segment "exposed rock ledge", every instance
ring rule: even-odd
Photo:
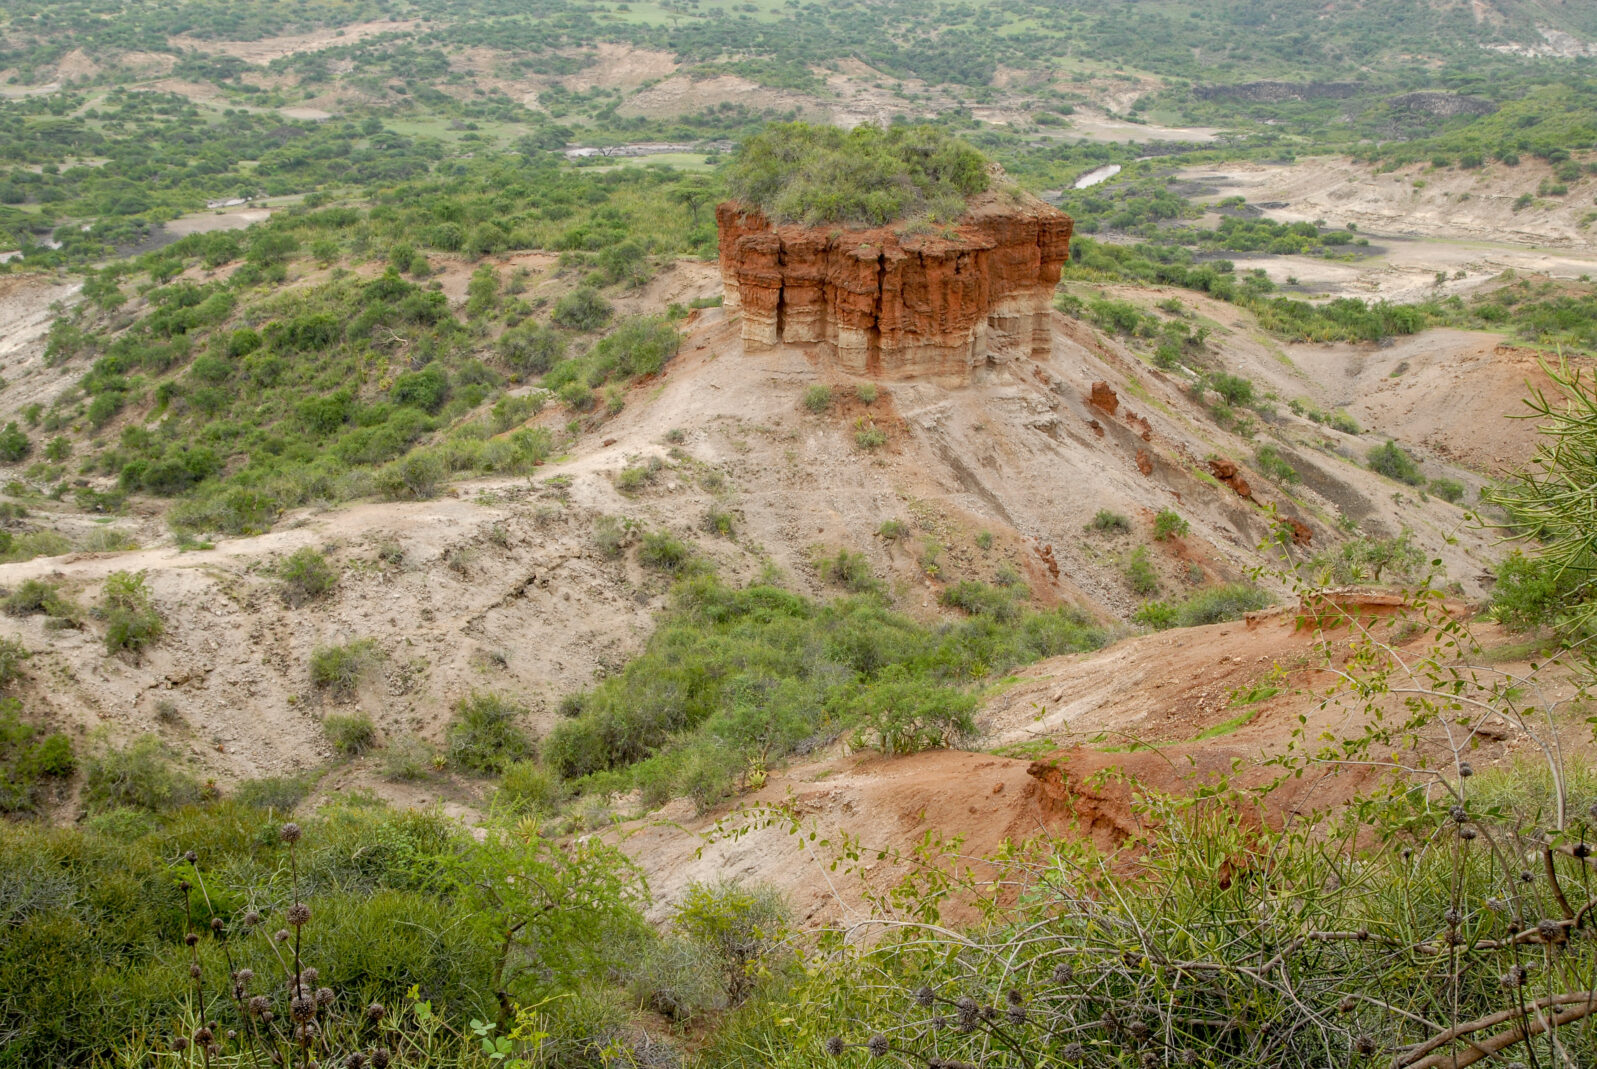
[[[759,352],[781,345],[820,347],[846,371],[889,378],[928,377],[963,380],[976,367],[1026,357],[1044,358],[1051,353],[1050,302],[1068,254],[1073,222],[1068,216],[1032,197],[1002,193],[980,196],[957,227],[925,234],[899,233],[890,228],[774,226],[760,213],[729,202],[717,207],[720,260],[727,309],[742,311],[742,334],[746,352]]]

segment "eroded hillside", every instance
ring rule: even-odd
[[[796,590],[828,597],[839,590],[817,562],[844,549],[860,554],[900,608],[928,619],[956,615],[938,596],[961,579],[991,582],[1006,567],[1026,583],[1036,604],[1073,602],[1122,627],[1148,599],[1174,601],[1280,561],[1267,542],[1301,563],[1356,538],[1391,539],[1409,530],[1419,559],[1441,558],[1455,591],[1474,598],[1497,550],[1456,505],[1367,470],[1365,452],[1393,435],[1420,459],[1425,478],[1453,478],[1473,493],[1489,472],[1524,461],[1528,437],[1494,432],[1530,364],[1488,338],[1465,334],[1423,335],[1400,348],[1276,345],[1233,306],[1170,291],[1126,292],[1157,316],[1210,329],[1190,359],[1255,383],[1254,407],[1220,408],[1215,393],[1194,391],[1191,374],[1153,368],[1145,350],[1062,313],[1050,312],[1052,356],[989,367],[964,386],[853,377],[803,347],[746,353],[737,319],[714,307],[691,317],[680,353],[660,374],[632,384],[616,414],[590,420],[565,452],[525,476],[470,479],[435,500],[296,509],[270,533],[189,549],[173,544],[150,501],[109,522],[148,547],[120,553],[78,553],[0,566],[0,585],[42,577],[88,607],[111,571],[144,570],[167,633],[141,655],[107,653],[93,615],[69,629],[43,615],[0,620],[30,650],[28,706],[83,741],[100,732],[120,741],[153,731],[219,782],[319,768],[334,755],[321,723],[327,713],[365,710],[384,740],[440,739],[453,704],[474,690],[502,692],[530,705],[537,733],[559,722],[559,699],[616,670],[640,649],[666,599],[670,576],[639,561],[641,536],[665,531],[694,546],[734,585],[773,571]],[[340,767],[324,786],[368,785],[397,798],[479,800],[469,782],[389,783],[371,756]],[[327,598],[290,608],[275,568],[301,547],[322,551],[339,576]],[[318,648],[370,641],[358,682],[344,693],[312,682],[311,659]],[[33,376],[60,383],[74,368],[42,368],[39,336],[7,365],[9,420]],[[82,513],[35,498],[22,527],[100,527]],[[1465,354],[1503,386],[1487,393],[1457,367]],[[1351,405],[1363,432],[1331,428],[1323,412]],[[1462,404],[1481,406],[1469,430],[1445,418]],[[1154,538],[1160,512],[1177,514],[1186,529]],[[688,285],[714,285],[696,265],[683,266]],[[553,406],[532,422],[558,423],[567,417]],[[1262,471],[1256,459],[1268,444],[1276,461]],[[1288,586],[1267,574],[1263,584],[1279,597]],[[668,274],[653,285],[683,288]]]

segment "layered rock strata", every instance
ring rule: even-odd
[[[718,206],[719,250],[727,309],[741,311],[744,350],[757,353],[781,345],[819,347],[848,372],[890,378],[966,378],[975,367],[1051,354],[1050,302],[1069,252],[1072,223],[1068,216],[1035,199],[987,195],[955,227],[933,233],[900,233],[890,228],[774,226],[760,213],[730,202]]]

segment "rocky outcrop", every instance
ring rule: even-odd
[[[1453,118],[1461,115],[1480,116],[1496,113],[1499,105],[1486,98],[1443,91],[1419,91],[1390,98],[1388,103],[1393,110],[1419,113],[1438,118]]]
[[[1050,301],[1068,255],[1072,224],[1068,216],[1034,198],[989,193],[978,199],[957,226],[920,233],[837,227],[773,226],[762,214],[730,202],[717,207],[720,259],[727,309],[741,311],[745,351],[760,352],[780,345],[817,347],[848,372],[891,378],[926,377],[963,380],[976,367],[1026,357],[1045,357],[1051,353]]]
[[[1302,82],[1256,81],[1247,83],[1223,85],[1197,86],[1192,91],[1195,98],[1203,100],[1227,99],[1250,102],[1273,103],[1319,99],[1345,99],[1357,95],[1362,87],[1356,82]]]

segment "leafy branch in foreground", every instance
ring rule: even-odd
[[[1536,565],[1534,571],[1547,584],[1546,599],[1556,606],[1551,613],[1561,618],[1561,629],[1574,635],[1590,632],[1597,618],[1597,506],[1597,399],[1592,380],[1562,358],[1555,369],[1542,361],[1541,369],[1553,385],[1552,396],[1537,386],[1526,401],[1529,411],[1519,417],[1541,420],[1541,435],[1530,467],[1496,487],[1483,492],[1484,498],[1505,508],[1511,517],[1511,536],[1540,543],[1531,555]]]

